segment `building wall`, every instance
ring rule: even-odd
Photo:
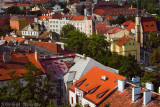
[[[73,92],[69,90],[69,102],[71,105],[73,107],[76,105],[76,94]]]
[[[0,18],[0,28],[1,30],[4,26],[9,25],[10,25],[9,18]]]
[[[85,107],[85,105],[89,104],[90,107],[96,107],[96,105],[89,101],[84,98],[82,98],[82,106]]]
[[[128,54],[134,55],[137,61],[140,62],[140,44],[135,41],[131,39],[132,40],[130,40],[123,46],[124,50],[124,51],[123,55],[126,56],[130,55]]]
[[[26,26],[30,24],[28,23],[31,23],[35,20],[33,19],[20,18],[19,20],[10,20],[10,25],[12,29],[21,30]]]

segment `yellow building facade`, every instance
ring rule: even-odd
[[[110,49],[112,52],[116,52],[121,55],[128,56],[130,54],[136,57],[135,58],[139,63],[140,61],[140,44],[132,39],[126,36],[121,37],[123,38],[117,39],[112,39],[111,41],[111,45]]]

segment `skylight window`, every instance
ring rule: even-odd
[[[88,83],[84,86],[86,87],[90,84]]]

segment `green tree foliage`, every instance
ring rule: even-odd
[[[126,21],[126,20],[124,16],[125,15],[120,14],[117,18],[116,20],[119,25],[120,25]]]
[[[155,49],[159,46],[160,46],[160,37],[156,35],[158,34],[154,32],[150,32],[148,37],[147,40],[146,45],[148,48]]]
[[[108,46],[110,45],[105,39],[107,38],[103,35],[99,34],[94,34],[90,36],[88,42],[86,43],[87,45],[87,50],[86,48],[87,51],[83,53],[85,53],[89,56],[96,60],[101,62],[101,61],[104,57],[104,55],[106,55],[108,50]]]
[[[116,20],[111,20],[109,21],[110,25],[119,24],[120,25],[126,21],[125,17],[123,16],[125,15],[120,14],[117,18]]]
[[[150,59],[150,63],[151,65],[156,64],[157,68],[160,69],[160,47],[158,48],[153,50],[153,51],[149,58]]]
[[[7,25],[3,27],[1,32],[3,36],[6,36],[6,34],[10,34],[11,31],[13,31],[10,26]]]
[[[154,84],[154,91],[158,92],[158,88],[160,84],[160,80],[159,82],[160,78],[160,73],[154,71],[152,72],[145,72],[144,76],[143,77],[142,79],[141,77],[141,81],[142,83],[151,82]],[[143,85],[144,87],[144,84]]]
[[[110,107],[110,104],[104,104],[104,107]]]
[[[67,35],[68,32],[71,31],[75,30],[76,28],[71,24],[68,24],[64,25],[61,29],[60,35],[63,37],[68,38],[69,38]]]
[[[130,20],[134,22],[135,22],[135,16],[127,16],[126,19],[126,21]]]
[[[85,51],[86,53],[86,47],[87,49],[86,45],[87,47],[87,42],[86,42],[88,38],[87,37],[85,33],[80,32],[77,30],[73,30],[68,32],[67,33],[66,37],[69,37],[65,40],[65,44],[66,43],[68,48],[72,49],[77,51],[77,53],[84,54]]]
[[[119,68],[121,69],[118,70],[120,70],[120,74],[124,76],[129,77],[131,80],[132,77],[139,76],[141,77],[143,72],[142,71],[140,65],[137,64],[137,61],[136,61],[134,56],[131,56],[130,54],[126,57],[124,57],[122,65],[123,66]]]
[[[63,13],[69,13],[70,10],[69,9],[65,7],[63,11]]]
[[[28,62],[27,62],[25,66],[28,72],[22,74],[23,76],[23,78],[21,82],[18,76],[13,76],[16,71],[15,71],[9,74],[12,78],[11,80],[7,81],[8,82],[4,85],[1,84],[2,87],[0,87],[0,100],[4,102],[22,102],[31,103],[29,104],[35,103],[39,104],[44,107],[48,106],[46,105],[51,105],[51,101],[55,98],[56,95],[54,91],[54,87],[55,83],[49,80],[48,79],[47,77],[43,77],[42,75],[37,76],[34,74],[39,74],[41,70],[35,67],[32,63]],[[25,81],[26,84],[22,84],[22,81]]]
[[[40,16],[42,16],[42,11],[38,10],[39,11],[30,11],[28,14]]]
[[[8,7],[6,11],[7,14],[25,14],[24,11],[23,11],[17,6],[10,6],[12,7]]]

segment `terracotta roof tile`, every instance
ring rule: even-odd
[[[127,30],[131,32],[131,29],[135,29],[135,23],[133,22],[134,23],[130,23],[128,27],[126,27],[126,31]]]
[[[144,32],[157,31],[157,29],[156,22],[154,17],[142,17],[141,19],[142,27],[144,31]]]
[[[105,100],[104,101],[104,102],[97,106],[100,107],[104,107],[104,104],[110,104],[110,107],[142,107],[144,106],[143,103],[143,95],[144,89],[141,89],[141,96],[137,101],[133,102],[132,101],[132,88],[136,86],[132,85],[134,84],[126,83],[126,86],[124,91],[122,92],[121,92],[117,90],[113,93]],[[160,105],[160,95],[157,94],[153,92],[151,93],[152,99],[151,97],[152,101],[150,103],[145,106],[145,107],[159,107]]]
[[[118,41],[117,45],[120,46],[124,45],[126,43],[130,40],[130,38],[126,36],[123,36],[120,41]]]
[[[112,34],[114,34],[124,29],[118,27],[114,27],[108,31],[107,32],[107,33]]]
[[[109,20],[115,20],[115,18],[111,17],[113,16],[107,15],[104,17]]]
[[[18,41],[18,43],[22,42],[26,39],[20,37],[16,37],[9,36],[5,37],[6,42],[7,41],[10,41],[10,39],[14,39]]]
[[[28,61],[32,62],[36,67],[41,69],[43,72],[44,73],[45,73],[44,70],[39,62],[37,62],[34,56],[34,53],[32,53],[24,55],[20,53],[14,53],[10,54],[10,62],[6,63],[3,62],[3,53],[1,53],[0,56],[0,72],[1,76],[0,77],[0,81],[2,81],[7,80],[12,78],[7,74],[13,71],[14,70],[17,72],[13,75],[16,76],[22,77],[21,73],[24,73],[28,71],[24,68],[25,63]]]
[[[88,88],[98,85],[98,84],[102,86],[97,87],[99,88],[91,94],[88,94],[88,93],[84,96],[87,100],[88,99],[97,104],[101,101],[114,89],[115,89],[118,84],[118,82],[114,82],[120,78],[123,79],[127,78],[120,75],[115,74],[108,71],[106,71],[96,67],[95,67],[93,68],[78,81],[79,82],[84,79],[86,79],[81,85],[77,87],[79,89],[85,91],[83,92],[88,92]],[[103,89],[108,89],[107,93],[106,91],[105,93],[102,97],[101,95],[101,98],[97,98],[97,95],[101,93]],[[104,81],[104,80],[101,79],[102,76],[106,76],[108,79]],[[74,90],[75,90],[75,84],[69,89]],[[78,84],[77,81],[76,83]],[[93,78],[94,76],[94,80]]]
[[[94,12],[94,14],[101,15],[99,16],[104,16],[105,14],[105,10],[101,9],[95,9]]]
[[[132,23],[135,23],[133,21],[129,20],[121,24],[124,26],[129,26],[131,22]]]
[[[78,20],[76,21],[80,20],[84,20],[85,18],[85,16],[83,15],[79,16],[73,16],[71,20]],[[90,21],[92,18],[91,14],[90,16],[87,16]]]
[[[107,24],[102,24],[97,27],[98,28],[103,28],[107,26]]]

